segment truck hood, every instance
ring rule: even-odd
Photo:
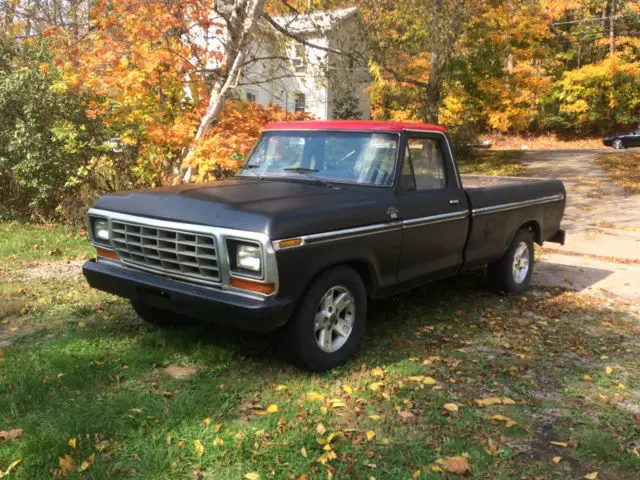
[[[276,239],[323,232],[389,221],[386,210],[393,200],[393,189],[350,185],[331,187],[311,181],[240,178],[208,184],[191,184],[171,187],[103,195],[92,207],[98,209],[150,218],[265,233]]]

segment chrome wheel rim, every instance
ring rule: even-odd
[[[621,140],[616,140],[613,145],[615,149],[621,149],[623,146],[623,144]]]
[[[356,309],[354,296],[348,289],[343,286],[333,286],[325,293],[320,301],[316,311],[314,332],[316,343],[321,350],[327,353],[332,353],[337,351],[344,346],[351,334],[355,318]]]
[[[530,266],[530,259],[529,248],[526,242],[521,242],[516,249],[514,256],[512,268],[513,279],[516,284],[521,284],[526,278],[528,274]]]

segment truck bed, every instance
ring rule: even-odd
[[[473,175],[462,175],[461,179],[464,190],[470,205],[471,215],[470,230],[465,255],[465,264],[469,267],[499,258],[505,252],[518,229],[528,224],[534,232],[535,240],[540,243],[553,238],[559,229],[565,206],[565,190],[562,181],[534,178]]]

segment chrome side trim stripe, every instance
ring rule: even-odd
[[[355,238],[363,236],[389,232],[432,224],[455,220],[463,219],[467,217],[469,212],[465,210],[443,214],[417,218],[403,221],[396,221],[384,223],[320,233],[300,236],[295,238],[301,239],[300,244],[294,246],[281,248],[279,243],[294,239],[273,240],[273,246],[276,251],[283,249],[296,248],[303,246],[329,242],[339,240]]]
[[[536,205],[553,202],[564,200],[565,196],[564,194],[555,194],[555,195],[529,200],[485,207],[474,209],[471,211],[473,216],[500,212]]]
[[[302,236],[302,245],[315,244],[350,238],[354,238],[374,234],[388,232],[398,230],[402,228],[402,222],[398,221],[381,224],[378,224],[341,230],[332,231]]]
[[[411,228],[431,224],[439,223],[454,220],[463,219],[468,216],[469,212],[465,210],[465,211],[452,212],[450,213],[431,216],[418,218],[402,221],[403,228]]]

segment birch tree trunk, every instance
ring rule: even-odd
[[[265,0],[235,0],[230,14],[226,16],[225,20],[227,24],[227,38],[224,45],[224,52],[219,75],[215,80],[211,89],[209,103],[185,159],[186,163],[191,158],[198,144],[208,129],[218,118],[224,104],[224,99],[229,89],[233,87],[241,73],[241,69],[250,43],[251,37],[257,22],[264,8]],[[194,172],[192,167],[188,167],[182,181],[189,182]]]

